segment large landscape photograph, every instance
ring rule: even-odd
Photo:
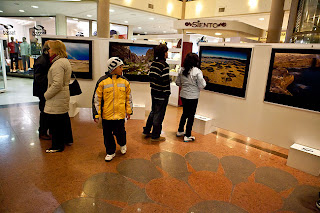
[[[203,73],[204,78],[208,84],[205,89],[211,91],[245,98],[247,81],[248,76],[251,57],[252,48],[221,47],[209,46],[200,46],[200,66]]]
[[[89,72],[89,58],[90,60],[89,53],[89,44],[84,43],[80,43],[64,42],[68,56],[69,61],[71,64],[73,73],[74,72]]]
[[[137,80],[146,81],[151,64],[154,59],[154,51],[152,45],[127,44],[123,43],[119,44],[120,43],[114,43],[110,42],[110,57],[118,57],[123,60],[124,64],[123,71],[124,76],[127,76],[129,80]]]
[[[243,88],[243,84],[245,76],[245,72],[247,59],[247,54],[243,52],[230,51],[208,50],[203,50],[201,60],[201,69],[203,72],[204,77],[207,83],[216,84],[237,88]]]
[[[320,96],[320,54],[312,54],[290,53],[275,53],[270,87],[269,90],[270,92],[275,93],[298,97],[311,97],[315,98]]]

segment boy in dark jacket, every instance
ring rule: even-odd
[[[170,94],[170,88],[169,66],[166,62],[166,58],[168,57],[168,47],[164,44],[160,44],[154,48],[154,55],[155,59],[152,63],[150,69],[149,75],[151,91],[152,103],[152,108],[147,121],[146,125],[143,129],[143,134],[147,137],[151,136],[151,141],[154,142],[165,141],[165,137],[160,136],[162,128],[162,122],[163,122]],[[150,133],[152,127],[152,135]]]
[[[44,111],[45,103],[46,101],[44,97],[44,93],[46,92],[48,85],[48,80],[47,76],[50,66],[51,66],[49,56],[48,50],[49,50],[48,42],[46,42],[43,47],[43,51],[41,56],[35,61],[34,68],[34,73],[33,92],[33,96],[39,97],[39,108],[40,112],[39,131],[39,138],[45,140],[49,140],[51,139],[47,132],[48,132],[49,126],[47,119],[47,115]]]

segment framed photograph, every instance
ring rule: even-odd
[[[204,89],[216,92],[245,98],[248,75],[251,56],[252,48],[245,48],[223,47],[204,46],[200,46],[199,57],[200,55],[200,66],[207,84],[206,88]]]
[[[273,49],[272,52],[267,83],[264,101],[290,106],[320,112],[320,50],[308,49]]]
[[[109,44],[109,58],[114,57],[119,57],[124,63],[123,71],[123,75],[130,81],[134,81],[149,82],[148,73],[150,69],[151,64],[154,59],[154,48],[156,45],[129,43],[112,42],[112,40]]]
[[[70,61],[72,68],[72,74],[75,74],[76,78],[88,79],[92,79],[92,41],[88,40],[76,40],[70,39],[48,38],[42,38],[42,45],[48,40],[60,40],[65,44],[67,53],[68,55],[68,60]]]

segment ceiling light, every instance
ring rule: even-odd
[[[0,13],[3,13],[2,9],[1,11],[0,9]]]
[[[128,23],[128,21],[124,21],[124,23]]]
[[[40,7],[34,5],[32,6],[31,7],[36,9]]]
[[[255,9],[256,8],[258,4],[258,0],[249,0],[248,3],[248,4],[251,9]]]
[[[26,12],[23,10],[19,10],[19,12]]]
[[[35,19],[33,17],[29,17],[31,19]]]
[[[222,33],[215,33],[215,35],[222,35]]]
[[[152,17],[148,18],[151,20],[154,20],[154,18]]]
[[[144,34],[147,34],[147,32],[144,32]]]
[[[163,33],[166,33],[166,31],[163,31]]]
[[[266,20],[263,18],[259,18],[260,21]]]
[[[93,16],[88,14],[87,17],[91,17]]]
[[[49,17],[49,19],[53,19],[53,17]]]
[[[138,27],[138,29],[141,29],[141,27]]]
[[[73,18],[73,20],[78,21],[78,18]]]
[[[110,8],[109,12],[115,12],[115,10],[111,9]]]

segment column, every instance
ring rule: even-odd
[[[290,43],[290,40],[292,36],[295,27],[296,21],[298,8],[299,0],[292,0],[291,4],[289,17],[288,24],[287,28],[286,33],[285,43]]]
[[[92,32],[93,34],[92,29],[92,20],[89,20],[89,37],[92,37]]]
[[[181,20],[185,19],[185,15],[186,5],[186,0],[183,0],[182,5],[182,11],[181,16]]]
[[[66,36],[67,34],[67,23],[66,16],[61,14],[57,14],[56,17],[55,21],[56,23],[56,35],[62,35]]]
[[[283,20],[284,12],[284,4],[285,0],[272,0],[272,3],[270,17],[268,30],[267,43],[279,43],[281,34]]]
[[[97,7],[97,36],[103,38],[110,38],[110,29],[109,16],[110,0],[98,0]]]
[[[126,27],[128,27],[127,30],[127,38],[128,40],[132,40],[133,36],[133,26],[129,25]]]

